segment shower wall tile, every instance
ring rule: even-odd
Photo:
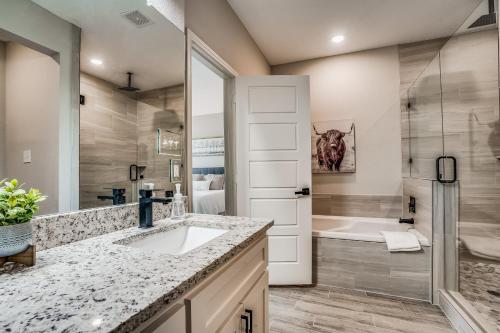
[[[86,99],[86,104],[80,106],[80,209],[103,206],[109,206],[112,202],[98,200],[97,195],[111,195],[111,188],[126,188],[127,202],[132,202],[132,188],[129,178],[129,165],[137,162],[137,132],[135,118],[137,114],[136,102],[133,96],[119,91],[115,85],[82,72],[80,78],[80,92]]]
[[[455,156],[458,161],[458,177],[460,181],[460,209],[459,218],[462,226],[470,222],[471,226],[461,228],[461,236],[477,232],[473,229],[485,229],[484,224],[500,225],[500,184],[499,180],[500,164],[496,158],[500,153],[500,131],[498,77],[498,30],[492,29],[483,31],[455,36],[442,48],[441,55],[443,97],[443,114],[444,144],[446,153]]]
[[[174,186],[170,181],[169,174],[170,160],[174,158],[177,159],[181,158],[157,154],[157,131],[159,128],[183,133],[184,123],[184,85],[178,85],[172,87],[157,89],[145,92],[139,93],[137,101],[138,115],[138,164],[147,166],[144,173],[144,182],[150,182],[155,183],[155,187],[168,190],[173,190]]]
[[[398,218],[401,217],[401,196],[364,195],[349,195],[327,194],[313,194],[312,206],[313,214],[318,215],[350,216],[361,217]]]
[[[80,208],[84,209],[94,207],[109,206],[112,202],[98,200],[97,195],[111,195],[111,188],[126,188],[127,204],[136,200],[136,186],[129,181],[129,166],[133,164],[146,165],[144,181],[155,183],[156,188],[167,189],[173,189],[169,176],[169,167],[170,157],[158,155],[156,149],[156,133],[158,128],[172,129],[179,130],[184,121],[184,86],[180,85],[137,93],[125,93],[118,90],[116,85],[97,78],[85,73],[81,73],[81,94],[86,97],[86,104],[81,106],[80,113]]]
[[[437,39],[413,43],[399,45],[400,75],[400,89],[401,97],[406,97],[406,93],[415,80],[416,80],[438,53],[441,48],[449,38],[440,38]]]
[[[415,222],[415,228],[427,238],[432,243],[433,203],[433,182],[434,181],[414,178],[403,178],[403,216],[406,218],[414,218]],[[410,213],[408,207],[410,200],[410,195],[416,199],[416,213]]]

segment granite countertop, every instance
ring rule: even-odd
[[[166,304],[174,301],[248,246],[253,241],[263,235],[272,226],[272,220],[190,214],[185,220],[178,221],[166,220],[155,222],[155,227],[150,229],[130,228],[38,252],[36,266],[0,274],[0,332],[116,332],[131,331],[150,318]],[[229,231],[198,248],[179,256],[144,250],[123,245],[128,238],[138,239],[155,232],[169,230],[179,225],[190,225],[228,229]]]

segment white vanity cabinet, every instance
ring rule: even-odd
[[[188,293],[138,328],[135,332],[174,333],[209,333],[213,332],[230,333],[263,333],[268,332],[268,307],[267,236],[264,236],[249,246]]]

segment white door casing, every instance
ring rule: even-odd
[[[240,76],[236,78],[236,138],[237,182],[237,212],[239,216],[260,217],[274,217],[274,226],[268,231],[269,239],[269,272],[271,285],[303,285],[312,283],[312,206],[311,197],[294,194],[298,190],[311,187],[311,141],[309,79],[307,76],[283,76],[258,76],[252,77]]]

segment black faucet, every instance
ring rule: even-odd
[[[406,219],[404,218],[400,218],[399,221],[399,223],[414,224],[414,218],[410,218]]]
[[[123,188],[113,188],[112,190],[112,194],[111,196],[101,195],[96,197],[102,201],[107,200],[112,200],[114,206],[115,205],[126,204],[126,199],[125,194],[126,190]]]
[[[152,198],[153,190],[148,190],[142,189],[138,191],[140,196],[139,201],[139,228],[149,228],[153,226],[153,203],[157,202],[165,204],[173,200],[171,198],[153,197]]]

